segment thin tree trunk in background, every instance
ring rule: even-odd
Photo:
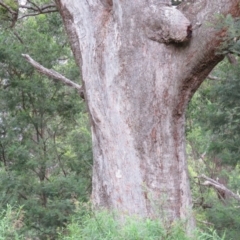
[[[188,178],[185,148],[185,110],[190,99],[201,83],[213,68],[223,57],[215,54],[221,42],[220,37],[224,35],[224,30],[215,30],[211,27],[207,27],[207,21],[217,25],[216,13],[226,14],[230,13],[234,16],[240,16],[239,1],[200,0],[190,4],[183,4],[181,11],[166,5],[166,1],[148,0],[137,0],[133,1],[121,0],[56,0],[65,24],[76,61],[81,69],[89,112],[91,120],[94,159],[92,200],[96,206],[112,209],[116,209],[123,214],[136,214],[143,217],[160,218],[171,222],[179,218],[188,220],[188,229],[193,229],[194,221],[191,211],[192,206]]]

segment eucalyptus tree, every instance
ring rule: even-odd
[[[117,210],[122,214],[136,214],[142,217],[165,217],[168,222],[180,218],[187,220],[188,230],[194,226],[194,220],[190,210],[192,205],[189,187],[185,149],[185,111],[188,103],[194,93],[215,65],[223,59],[224,54],[218,54],[218,49],[227,33],[225,27],[215,28],[220,19],[219,15],[226,16],[230,13],[234,19],[240,16],[239,0],[197,0],[185,1],[176,8],[171,6],[171,1],[165,0],[138,0],[134,1],[118,0],[56,0],[57,7],[61,14],[76,62],[81,70],[83,85],[75,87],[80,91],[84,90],[84,97],[88,107],[91,124],[94,163],[93,170],[92,200],[97,207],[103,207]],[[41,71],[52,75],[59,79],[63,79],[54,72],[45,70],[38,65],[25,53],[25,58]],[[38,9],[43,10],[43,6]]]
[[[239,0],[225,1],[210,0],[192,1],[180,4],[177,9],[171,6],[170,1],[164,0],[139,0],[135,1],[103,0],[73,1],[63,0],[56,0],[57,5],[65,24],[66,29],[76,61],[81,70],[86,100],[88,106],[92,132],[94,161],[93,174],[93,186],[92,199],[96,206],[116,209],[123,214],[137,214],[143,217],[157,217],[157,212],[171,221],[178,218],[188,219],[189,228],[195,224],[190,211],[192,203],[190,194],[185,151],[185,109],[193,94],[216,64],[223,59],[223,55],[216,53],[222,37],[226,32],[225,28],[217,29],[213,27],[219,22],[219,15],[231,14],[235,18],[240,16]],[[159,212],[155,211],[158,207],[165,210]]]

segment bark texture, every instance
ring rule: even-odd
[[[56,0],[64,21],[77,62],[81,68],[92,126],[94,162],[93,177],[93,201],[96,206],[116,209],[125,214],[136,214],[143,217],[160,218],[171,221],[177,218],[187,219],[189,229],[195,224],[191,214],[191,203],[185,151],[185,110],[188,102],[201,83],[217,63],[222,60],[222,56],[215,54],[225,30],[217,31],[206,22],[217,23],[216,13],[225,15],[229,13],[236,17],[240,15],[239,0],[199,0],[189,4],[182,4],[180,10],[170,7],[168,1],[154,0]]]

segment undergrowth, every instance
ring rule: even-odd
[[[224,237],[219,237],[214,230],[209,231],[208,233],[197,230],[193,233],[191,237],[185,234],[182,221],[176,222],[170,226],[163,225],[160,220],[141,219],[137,217],[127,217],[124,221],[116,221],[117,214],[110,213],[105,211],[96,212],[86,211],[79,211],[74,216],[69,224],[67,224],[66,228],[60,231],[57,240],[224,240]],[[10,206],[8,206],[6,210],[2,211],[0,223],[0,240],[21,240],[25,239],[34,240],[21,234],[21,229],[23,226],[23,220],[24,214],[22,209],[15,209]]]

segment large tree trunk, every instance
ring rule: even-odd
[[[136,214],[143,217],[160,218],[169,221],[179,218],[189,219],[189,224],[193,226],[193,219],[191,213],[191,201],[185,150],[185,111],[188,101],[204,79],[216,64],[221,60],[222,56],[214,54],[220,43],[219,35],[224,34],[224,30],[217,31],[206,25],[208,21],[216,24],[215,13],[239,15],[239,9],[238,0],[225,1],[213,0],[199,0],[189,5],[183,5],[182,10],[186,17],[178,10],[171,7],[167,7],[163,0],[80,0],[56,0],[62,14],[76,60],[81,68],[92,127],[94,161],[93,178],[93,201],[96,206],[115,209],[124,214]],[[193,34],[191,39],[191,29],[193,29]]]

